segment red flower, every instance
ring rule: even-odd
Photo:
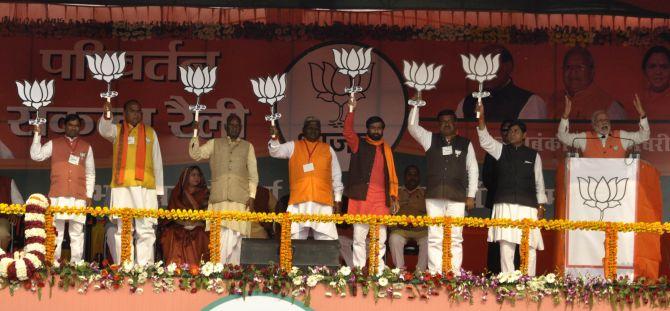
[[[193,287],[195,288],[191,288],[190,292],[193,294],[195,294],[197,292],[197,288]]]
[[[119,270],[120,266],[115,264],[116,265],[112,265],[111,264],[110,269],[115,272]]]
[[[405,272],[405,273],[403,277],[403,278],[405,281],[409,281],[413,279],[414,277],[414,275],[413,274],[409,272]]]
[[[30,290],[32,286],[32,282],[30,281],[24,281],[23,284],[23,288],[27,290]]]
[[[196,276],[194,275],[198,275],[200,270],[198,265],[194,265],[190,267],[189,272],[190,274]]]
[[[120,285],[121,284],[115,283],[112,285],[113,289],[117,290],[115,289],[119,289]]]
[[[102,262],[102,266],[105,267],[109,266],[109,261],[106,259],[105,258]]]
[[[107,270],[102,270],[101,272],[101,276],[104,278],[106,278],[109,274]]]
[[[446,275],[445,273],[445,278],[448,282],[449,281],[453,280],[454,276],[454,275],[452,271],[449,271]]]

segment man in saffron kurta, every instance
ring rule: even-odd
[[[415,106],[410,112],[408,130],[411,136],[422,146],[426,153],[427,168],[426,211],[429,217],[465,217],[465,208],[469,210],[474,208],[474,200],[478,185],[479,171],[474,149],[471,142],[457,133],[455,112],[451,110],[443,110],[438,113],[439,133],[432,133],[419,125],[419,107]],[[432,273],[442,273],[443,235],[443,226],[430,226],[428,230],[428,270]],[[463,258],[462,235],[462,227],[452,227],[451,234],[452,272],[459,275]]]
[[[241,131],[241,118],[235,114],[230,114],[225,125],[226,137],[210,140],[200,147],[197,136],[193,138],[190,145],[189,154],[193,160],[209,159],[212,176],[212,183],[208,210],[221,211],[254,211],[254,200],[258,183],[258,176],[255,152],[253,146],[247,141],[239,138]],[[230,221],[222,221],[221,238],[221,263],[226,264],[240,265],[241,241],[243,237],[249,237],[251,231],[249,222]],[[206,227],[209,231],[209,222]]]
[[[388,215],[390,207],[393,214],[397,211],[398,183],[391,146],[383,140],[384,122],[380,117],[374,116],[369,118],[366,122],[367,133],[363,141],[354,130],[354,111],[357,103],[353,98],[349,104],[349,112],[345,118],[343,134],[352,153],[350,163],[349,176],[346,189],[349,198],[348,209],[348,214],[381,215]],[[353,265],[360,268],[365,267],[367,250],[366,240],[369,230],[369,224],[353,224]],[[379,229],[379,248],[378,273],[382,273],[385,266],[383,258],[386,251],[386,226],[381,225]]]
[[[130,100],[124,104],[124,121],[118,124],[112,123],[112,118],[108,119],[104,116],[111,108],[111,104],[105,104],[103,116],[99,121],[98,129],[101,136],[113,143],[113,160],[110,203],[110,208],[127,208],[158,209],[158,195],[164,195],[162,160],[158,138],[154,129],[150,126],[142,123],[142,113],[140,103],[134,100]],[[158,221],[154,218],[135,218],[133,227],[135,234],[134,262],[141,265],[145,265],[154,262],[155,226]],[[122,224],[120,218],[115,219],[116,227],[114,234],[114,243],[115,247],[111,250],[115,263],[120,264]]]
[[[64,127],[65,135],[49,141],[43,145],[40,142],[40,136],[39,127],[35,126],[35,134],[30,150],[31,159],[40,162],[51,157],[51,184],[49,194],[51,205],[64,207],[69,206],[83,207],[90,206],[95,184],[95,168],[92,148],[88,142],[79,137],[81,120],[77,114],[70,114],[65,117]],[[54,225],[57,231],[56,248],[53,259],[57,261],[61,258],[61,249],[66,223],[69,223],[68,232],[69,232],[71,253],[70,262],[75,263],[83,259],[84,245],[84,226],[86,219],[86,215],[58,214],[54,216]]]
[[[303,126],[303,139],[280,144],[276,128],[272,128],[272,137],[268,144],[269,152],[272,157],[282,159],[289,159],[290,198],[288,204],[287,212],[299,214],[315,214],[332,215],[334,206],[336,210],[340,210],[343,187],[341,180],[341,171],[335,151],[327,144],[320,141],[321,137],[321,124],[319,119],[310,116],[305,119]],[[315,240],[336,240],[338,237],[335,223],[329,222],[310,222],[300,223],[292,222],[291,227],[291,239],[307,239],[311,228]]]
[[[565,99],[565,109],[559,125],[557,136],[562,143],[569,147],[573,147],[581,151],[584,157],[593,158],[621,158],[625,157],[629,148],[649,140],[650,134],[649,126],[646,114],[639,99],[635,96],[634,105],[640,116],[640,131],[631,132],[620,130],[611,130],[610,120],[607,113],[601,110],[593,113],[592,120],[593,131],[576,133],[569,133],[569,123],[568,119],[570,115],[572,104],[571,100],[566,96]]]

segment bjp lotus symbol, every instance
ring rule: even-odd
[[[604,217],[604,213],[606,209],[613,208],[621,206],[621,200],[625,197],[628,178],[623,178],[615,177],[607,180],[603,177],[596,179],[592,177],[584,178],[578,176],[580,195],[584,201],[583,204],[589,207],[598,209],[600,212],[600,221],[602,221]]]

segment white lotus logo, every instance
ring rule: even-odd
[[[207,93],[213,90],[213,86],[216,81],[216,67],[211,68],[207,67],[202,68],[197,66],[196,70],[189,66],[185,67],[179,66],[181,82],[184,86],[184,89],[188,92],[193,93],[197,96]]]
[[[626,190],[628,178],[623,178],[615,177],[607,180],[603,177],[596,179],[592,177],[584,178],[578,176],[580,195],[584,200],[583,204],[589,207],[598,209],[600,212],[600,220],[602,221],[604,217],[604,210],[621,206],[621,201],[626,194]]]
[[[485,56],[481,55],[477,57],[471,54],[467,57],[461,54],[463,68],[466,74],[466,78],[482,83],[486,81],[494,79],[499,68],[499,54],[493,56],[489,54]]]
[[[46,123],[46,118],[39,118],[39,109],[50,104],[54,95],[54,80],[46,81],[47,80],[29,82],[24,80],[23,83],[16,81],[16,83],[18,94],[22,101],[22,104],[29,107],[33,107],[36,111],[36,116],[34,120],[30,120],[28,124],[35,125],[40,125]]]
[[[419,65],[413,60],[411,64],[404,60],[404,76],[406,80],[405,84],[412,88],[416,89],[418,91],[435,89],[434,88],[440,77],[440,72],[443,65],[435,66],[434,64],[426,65],[424,62]]]
[[[365,49],[361,48],[357,50],[353,49],[347,52],[344,48],[339,51],[333,48],[335,62],[339,70],[338,71],[343,74],[348,75],[352,78],[358,75],[361,75],[367,72],[371,62],[371,52],[372,48]]]
[[[105,54],[101,57],[99,54],[91,55],[86,55],[89,70],[93,73],[93,77],[98,80],[102,80],[109,83],[113,80],[120,78],[123,74],[126,65],[125,58],[126,51],[117,55],[117,53]]]
[[[276,75],[271,77],[269,76],[266,78],[259,78],[256,80],[251,79],[252,86],[254,93],[258,98],[259,102],[268,104],[273,105],[277,102],[283,100],[286,89],[286,83],[285,74],[280,75],[282,76]]]

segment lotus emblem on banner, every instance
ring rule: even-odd
[[[311,81],[313,89],[317,91],[316,97],[328,103],[332,103],[338,106],[338,116],[333,120],[329,120],[329,125],[336,128],[340,128],[343,126],[344,110],[344,105],[350,100],[350,94],[344,90],[350,81],[346,76],[337,74],[338,70],[333,64],[326,62],[322,62],[322,66],[316,63],[309,63],[309,67],[311,76]],[[354,78],[354,84],[362,88],[359,92],[354,93],[354,97],[358,100],[366,97],[365,93],[371,85],[371,75],[358,75]],[[373,71],[374,63],[370,65],[369,71]]]
[[[607,180],[603,177],[596,179],[592,177],[584,178],[578,177],[580,195],[584,201],[583,204],[589,207],[598,209],[600,212],[600,221],[602,221],[604,217],[604,213],[606,209],[613,208],[621,206],[621,201],[624,197],[626,193],[626,189],[628,178],[623,178],[615,177]]]

